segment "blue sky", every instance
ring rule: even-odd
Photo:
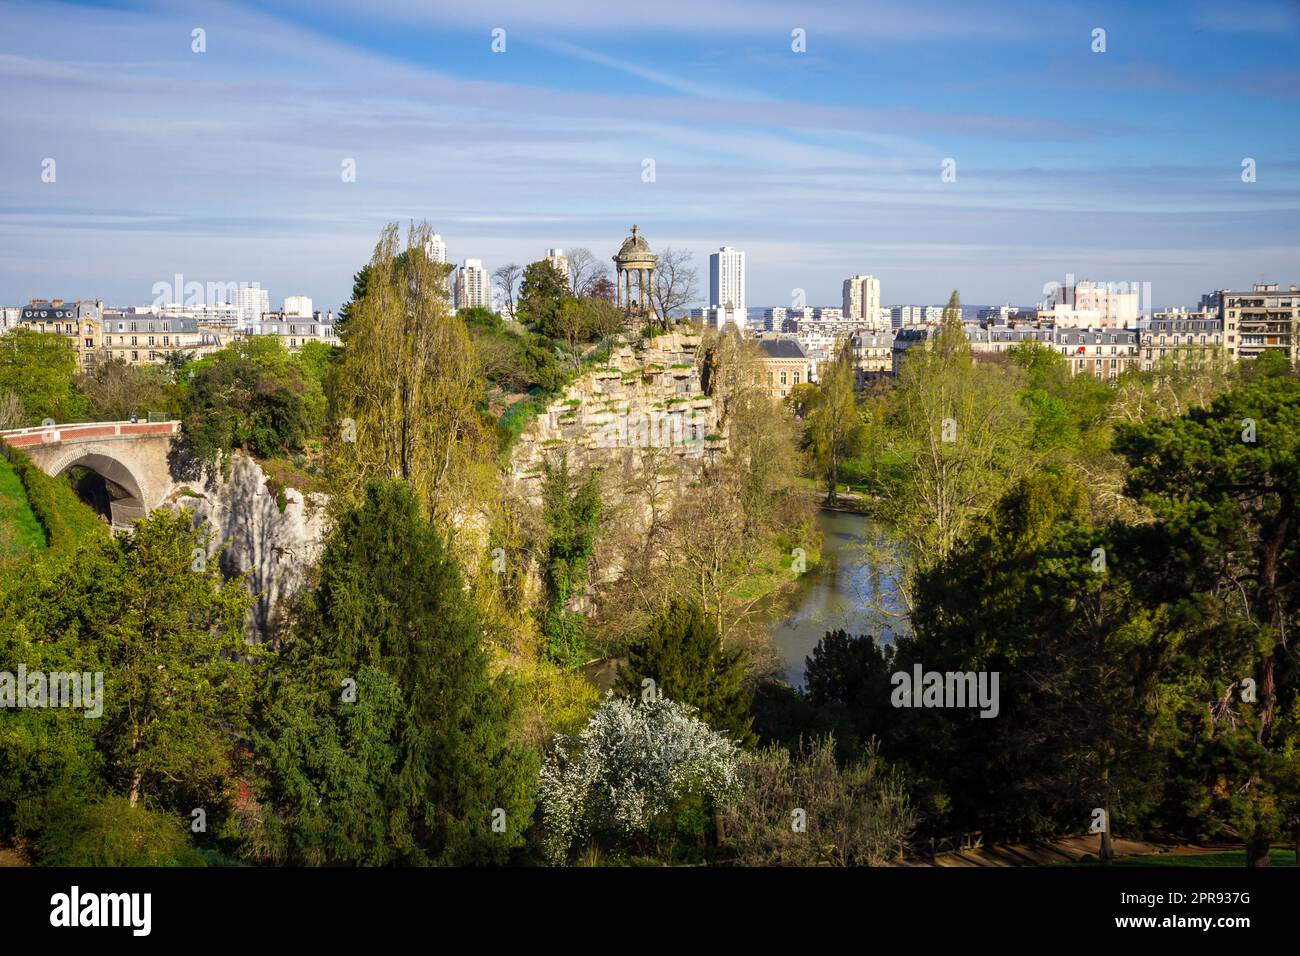
[[[319,307],[341,305],[385,222],[428,219],[447,241],[452,259],[529,262],[554,245],[611,256],[634,221],[656,247],[690,248],[707,282],[707,254],[724,243],[747,251],[749,304],[785,304],[801,288],[811,304],[838,304],[841,279],[864,271],[880,276],[884,303],[942,302],[955,287],[967,303],[1031,302],[1066,276],[1151,284],[1154,305],[1194,304],[1201,292],[1259,281],[1300,282],[1300,4],[1297,0],[1117,3],[914,0],[833,4],[752,0],[547,3],[317,0],[279,3],[0,3],[0,304],[41,296],[100,297],[119,305],[149,302],[157,281],[260,282],[276,304],[287,294],[311,294]],[[1257,181],[1242,183],[1243,158],[1256,160]],[[206,31],[206,53],[191,52],[193,29]],[[1093,29],[1105,29],[1106,52],[1091,52]],[[793,29],[806,31],[806,53],[791,51]],[[342,160],[356,160],[356,182],[342,182]],[[944,159],[956,160],[956,181],[940,180]],[[55,182],[41,182],[46,157],[57,161]],[[505,29],[505,53],[492,52],[493,29]],[[655,181],[642,181],[644,160],[654,159]]]

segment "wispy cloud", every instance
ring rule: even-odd
[[[272,7],[233,3],[121,9],[24,4],[6,7],[0,71],[6,99],[0,122],[0,301],[46,294],[97,294],[129,301],[174,271],[251,281],[339,304],[384,221],[428,218],[447,236],[453,256],[530,261],[548,246],[588,245],[601,256],[635,220],[655,242],[705,251],[727,242],[748,249],[752,301],[784,301],[790,285],[805,287],[814,301],[834,299],[844,271],[883,270],[887,301],[932,300],[956,284],[998,300],[1040,282],[1043,265],[1071,255],[1106,265],[1118,244],[1167,251],[1169,283],[1186,253],[1180,284],[1189,297],[1208,274],[1202,257],[1221,250],[1225,270],[1256,248],[1261,269],[1293,269],[1300,202],[1299,141],[1276,88],[1296,80],[1290,64],[1222,55],[1216,72],[1153,48],[1144,59],[1078,60],[1093,18],[1068,5],[892,3],[836,8],[767,3],[539,6],[521,2],[454,7],[415,3],[358,12],[355,5],[331,0]],[[1236,174],[1241,155],[1259,159],[1261,179],[1247,187]],[[497,24],[510,31],[510,53],[494,57],[486,40]],[[809,30],[810,61],[789,51],[794,26]],[[208,53],[190,52],[190,29],[207,29]],[[955,157],[959,179],[942,183],[938,164]],[[57,183],[39,179],[44,158],[58,160]],[[339,177],[345,158],[356,161],[357,182]],[[437,55],[408,39],[438,38]],[[655,181],[641,178],[646,158],[655,160]],[[367,31],[349,29],[364,14]]]

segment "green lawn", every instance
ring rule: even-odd
[[[1241,868],[1245,866],[1245,850],[1234,850],[1194,855],[1161,854],[1121,858],[1112,863],[1111,867],[1143,868],[1160,867],[1230,867]],[[1270,864],[1275,867],[1295,867],[1295,849],[1274,847],[1270,853]],[[1095,860],[1050,863],[1049,866],[1073,867],[1099,867],[1104,865]]]
[[[14,467],[7,459],[0,457],[0,560],[18,557],[32,550],[46,547],[46,536],[42,526],[28,501],[26,490]]]
[[[26,511],[34,516],[41,534],[41,541],[56,549],[73,548],[87,536],[107,534],[107,528],[92,508],[80,500],[67,480],[62,476],[55,478],[46,475],[21,452],[6,446],[0,446],[0,458],[6,472],[17,480]],[[0,516],[6,527],[23,528],[23,510]]]

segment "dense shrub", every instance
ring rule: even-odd
[[[187,373],[188,383],[183,406],[183,418],[187,445],[200,459],[213,460],[218,453],[240,448],[260,458],[302,449],[309,438],[320,434],[325,421],[326,404],[317,357],[310,354],[311,366],[287,352],[273,336],[257,336],[234,345],[200,361]]]
[[[880,758],[874,746],[869,746],[861,758],[842,766],[836,761],[834,740],[828,736],[816,739],[792,756],[785,748],[776,745],[744,757],[739,768],[740,785],[720,815],[720,844],[742,865],[818,866],[881,866],[901,860],[918,819],[901,775]]]
[[[739,744],[752,744],[751,694],[745,682],[746,658],[742,653],[723,649],[715,620],[704,612],[699,603],[675,600],[657,614],[629,650],[627,663],[620,673],[620,687],[625,693],[639,695],[649,688],[645,681],[653,681],[656,692],[698,709],[701,719]]]
[[[37,846],[37,862],[45,866],[148,867],[205,866],[206,857],[190,844],[188,829],[181,819],[170,814],[132,805],[124,797],[105,797],[87,804],[64,803],[48,822]]]

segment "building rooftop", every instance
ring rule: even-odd
[[[106,332],[179,332],[194,333],[198,331],[198,319],[189,316],[161,315],[154,313],[128,313],[113,311],[106,311],[103,316]]]
[[[759,344],[768,358],[777,359],[799,359],[806,358],[806,354],[803,348],[795,339],[760,339]]]

